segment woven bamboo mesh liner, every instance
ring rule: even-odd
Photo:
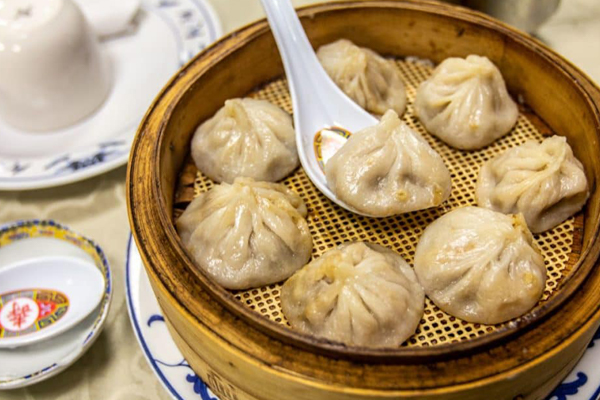
[[[327,199],[312,183],[300,167],[282,182],[300,195],[304,200],[309,210],[308,221],[313,241],[313,257],[318,257],[326,251],[348,241],[366,241],[380,244],[399,252],[411,266],[419,237],[425,228],[436,219],[455,208],[475,204],[474,192],[479,165],[507,149],[521,144],[528,139],[542,140],[545,135],[552,134],[535,115],[523,109],[516,125],[510,133],[482,150],[469,152],[453,149],[427,133],[414,114],[412,106],[418,85],[430,75],[433,68],[430,63],[409,59],[396,61],[406,86],[408,104],[403,120],[412,128],[419,132],[442,157],[451,173],[453,187],[451,197],[439,207],[381,219],[363,217],[344,210]],[[569,275],[581,252],[583,217],[581,213],[551,230],[535,236],[548,270],[548,277],[541,303],[545,302],[557,292],[557,288]],[[495,331],[504,324],[489,326],[467,322],[451,316],[442,311],[426,298],[424,315],[416,332],[403,346],[431,346],[468,340]],[[235,298],[245,306],[273,321],[289,326],[281,310],[279,296],[281,283],[259,288],[234,292]],[[189,190],[185,190],[186,183],[181,180],[176,201],[175,217],[179,215],[181,211],[193,197],[213,187],[213,182],[199,172],[190,160],[183,171],[195,179],[187,184]],[[251,93],[249,97],[267,100],[291,113],[292,109],[286,80],[282,78],[266,85]]]

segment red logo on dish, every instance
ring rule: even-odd
[[[0,324],[6,329],[12,331],[20,331],[29,328],[36,320],[39,314],[39,311],[37,303],[31,299],[27,298],[18,298],[10,301],[0,310]]]
[[[8,318],[11,323],[18,329],[20,329],[26,320],[28,314],[31,310],[28,304],[21,306],[15,301],[12,305],[12,310],[9,311]]]

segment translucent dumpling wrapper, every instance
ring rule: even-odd
[[[339,199],[362,214],[378,217],[383,217],[438,206],[449,197],[451,190],[451,178],[448,170],[439,154],[417,133],[400,120],[395,112],[391,110],[385,113],[378,124],[353,134],[343,146],[326,162],[325,171],[328,185]]]
[[[201,172],[216,182],[232,182],[237,177],[249,177],[262,181],[277,181],[289,175],[299,164],[295,139],[295,133],[290,115],[283,110],[267,101],[248,98],[227,100],[222,108],[211,118],[198,127],[192,139],[192,156],[196,165]]]
[[[224,183],[213,187],[210,191],[202,193],[192,201],[176,223],[179,234],[185,247],[193,257],[199,267],[217,282],[227,289],[244,289],[262,286],[283,280],[307,263],[312,252],[312,240],[306,219],[307,209],[302,199],[295,193],[283,185],[274,183],[257,182],[250,178],[237,178],[233,184]]]
[[[394,61],[386,59],[369,49],[360,47],[345,39],[341,39],[334,42],[320,47],[317,52],[318,59],[330,77],[345,93],[364,109],[373,113],[383,114],[390,108],[400,115],[404,113],[406,106],[406,90],[399,70]]]
[[[424,293],[412,269],[399,254],[378,245],[361,242],[353,242],[344,244],[325,253],[294,274],[281,288],[281,305],[284,314],[293,328],[305,333],[354,346],[381,347],[397,347],[414,333],[422,317],[424,308]]]
[[[506,213],[522,213],[531,231],[537,233],[553,228],[580,210],[584,206],[589,194],[587,180],[582,164],[574,155],[565,137],[553,136],[540,143],[533,141],[528,141],[521,145],[510,149],[483,164],[479,173],[476,189],[477,202],[479,206]]]
[[[510,131],[517,121],[518,115],[518,107],[508,94],[504,80],[498,68],[487,58],[474,55],[465,58],[448,58],[436,67],[432,75],[418,87],[414,107],[415,113],[429,132],[451,146],[460,149],[470,150],[485,147]]]
[[[543,258],[537,247],[522,215],[507,215],[479,207],[464,207],[452,211],[439,218],[426,228],[417,246],[415,256],[415,272],[427,295],[438,307],[449,314],[470,322],[486,324],[497,324],[523,315],[538,302],[544,290],[546,278],[546,269]]]

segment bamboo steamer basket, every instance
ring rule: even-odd
[[[426,225],[451,209],[473,203],[474,180],[480,163],[496,154],[527,139],[539,139],[552,134],[564,135],[585,167],[591,194],[584,210],[555,229],[535,237],[548,266],[548,282],[542,300],[531,312],[513,321],[495,326],[472,325],[443,313],[427,300],[425,315],[415,335],[402,346],[394,349],[355,348],[300,334],[289,329],[279,307],[279,284],[234,293],[223,289],[198,269],[183,247],[173,222],[195,195],[212,187],[212,182],[197,171],[189,156],[189,144],[196,127],[219,109],[227,98],[246,96],[265,98],[291,111],[283,70],[272,35],[264,19],[241,29],[201,53],[172,78],[149,109],[135,138],[128,170],[127,191],[130,222],[135,240],[173,338],[196,373],[223,399],[461,399],[544,399],[577,363],[600,322],[600,271],[595,267],[600,250],[599,233],[600,193],[595,186],[600,173],[600,90],[580,71],[537,41],[489,17],[462,8],[431,2],[391,1],[329,3],[311,6],[298,11],[313,46],[317,47],[342,37],[396,59],[407,85],[409,104],[404,120],[423,135],[445,160],[453,176],[453,195],[442,207],[385,219],[358,217],[334,205],[315,189],[300,168],[283,182],[298,192],[307,203],[315,256],[348,239],[373,241],[397,250],[411,263],[415,244]],[[411,105],[417,86],[433,69],[423,58],[438,63],[449,56],[486,55],[499,67],[513,96],[521,101],[519,121],[511,133],[480,152],[463,152],[452,149],[426,133],[413,114]]]

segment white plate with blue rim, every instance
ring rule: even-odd
[[[152,290],[139,253],[130,235],[126,260],[126,294],[128,309],[134,332],[150,366],[165,388],[175,400],[215,400],[219,399],[194,372],[176,346],[168,331],[161,311]],[[560,384],[546,400],[600,400],[600,392],[600,330],[594,337],[582,359],[561,385]]]
[[[159,379],[163,386],[174,399],[183,400],[191,399],[214,400],[219,399],[195,373],[184,358],[173,341],[167,329],[164,318],[151,288],[149,280],[142,263],[140,255],[130,234],[127,250],[125,274],[126,286],[126,299],[130,318],[135,335],[150,366]]]
[[[142,0],[140,10],[135,19],[135,27],[131,33],[102,41],[101,45],[111,61],[113,80],[112,90],[104,104],[92,115],[79,123],[65,129],[42,133],[33,133],[21,131],[0,120],[0,190],[21,190],[47,188],[74,182],[104,173],[126,163],[137,126],[156,95],[172,75],[187,61],[221,36],[221,26],[215,12],[206,0]]]
[[[84,354],[96,340],[103,328],[108,314],[112,297],[112,277],[109,264],[101,248],[92,241],[53,221],[30,220],[12,223],[0,227],[0,269],[31,258],[42,257],[64,257],[75,258],[96,267],[104,278],[104,287],[101,301],[90,314],[67,331],[34,344],[13,348],[0,348],[0,390],[13,389],[30,385],[49,378],[66,369]],[[36,301],[40,308],[47,307],[50,312],[42,323],[34,323],[34,330],[42,330],[48,328],[56,319],[51,318],[53,314],[60,315],[59,311],[69,313],[69,299],[61,297],[59,293],[52,293],[48,290],[30,290],[30,298]],[[0,327],[0,337],[10,333]],[[0,295],[0,309],[6,298]]]

